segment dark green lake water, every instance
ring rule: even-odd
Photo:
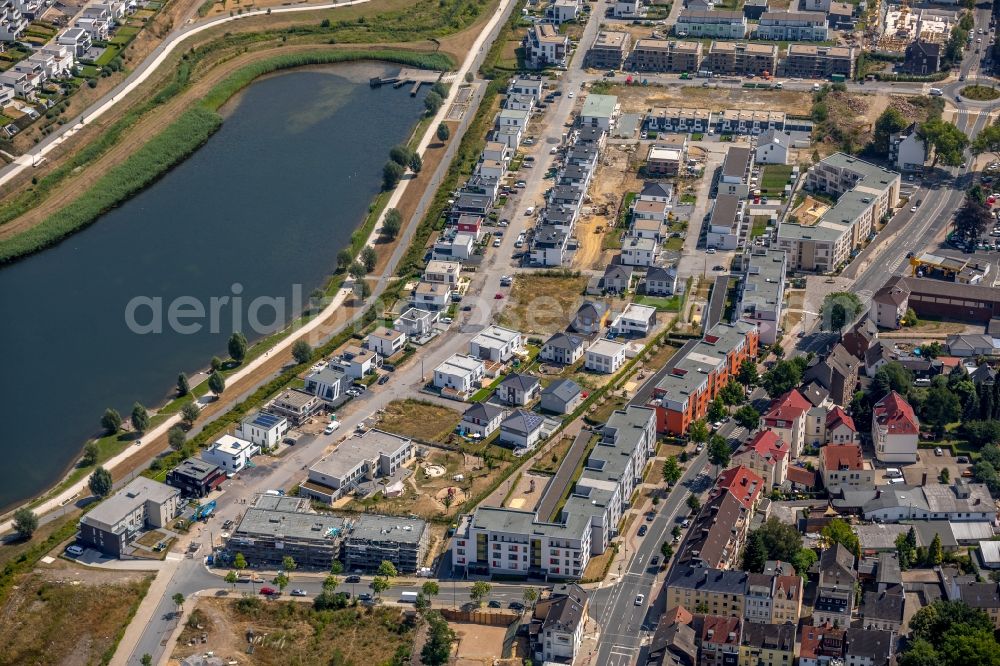
[[[275,330],[296,314],[291,309],[323,282],[380,186],[382,168],[390,147],[407,139],[422,109],[422,96],[411,98],[407,89],[369,89],[367,77],[394,70],[371,64],[348,64],[270,76],[253,84],[227,110],[227,120],[207,144],[151,187],[59,245],[0,270],[0,356],[3,360],[0,398],[8,423],[0,440],[4,464],[0,466],[0,507],[30,497],[55,482],[78,456],[86,439],[98,432],[101,413],[111,405],[127,416],[134,401],[155,406],[169,395],[180,370],[192,375],[214,355],[225,356],[226,342],[234,328],[232,304],[220,307],[215,332],[206,317],[199,332],[181,334],[168,327],[170,304],[200,303],[208,313],[211,298],[239,295],[243,302],[239,319],[247,321],[249,304],[263,296],[284,300],[285,313]],[[137,303],[133,320],[149,325],[159,297],[163,333],[135,333],[126,321],[126,308]],[[258,318],[273,325],[274,309],[264,304]],[[263,335],[236,324],[252,340]]]

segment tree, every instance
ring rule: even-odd
[[[144,653],[141,658],[140,661],[141,666],[152,666],[152,656],[148,653]]]
[[[402,227],[402,217],[400,212],[395,208],[389,208],[386,212],[380,234],[390,239],[395,239]]]
[[[883,157],[887,157],[889,150],[889,143],[891,135],[901,131],[909,126],[910,122],[900,111],[892,107],[888,107],[878,118],[874,126],[873,139],[870,145],[873,152],[877,155]]]
[[[661,543],[660,551],[663,558],[665,564],[671,559],[674,553],[672,545],[669,542],[665,541]]]
[[[989,208],[967,196],[964,205],[955,213],[954,225],[957,232],[965,239],[974,242],[982,235],[992,220]]]
[[[802,534],[791,524],[783,523],[775,517],[771,517],[757,530],[761,535],[765,545],[768,559],[792,562],[802,547]]]
[[[367,244],[361,251],[361,262],[365,269],[366,273],[370,273],[375,269],[377,262],[377,254],[374,248]]]
[[[686,502],[691,511],[696,513],[700,510],[701,506],[700,499],[694,494],[690,494]]]
[[[360,281],[367,275],[367,271],[365,267],[361,262],[356,261],[351,264],[348,272],[355,281]]]
[[[766,545],[763,535],[759,529],[751,533],[744,551],[742,566],[743,570],[753,573],[763,573],[768,556]]]
[[[246,338],[241,332],[237,331],[232,334],[228,341],[228,350],[230,357],[238,363],[242,363],[245,358],[248,345]]]
[[[150,422],[150,418],[148,412],[140,403],[136,402],[133,406],[130,419],[134,430],[140,434],[144,432],[148,429]]]
[[[959,129],[954,124],[942,120],[938,118],[934,118],[925,122],[918,127],[917,134],[925,143],[935,149],[935,155],[932,167],[939,161],[948,166],[956,167],[962,164],[965,159],[964,152],[969,144],[969,139],[966,134]]]
[[[421,587],[421,594],[428,599],[428,606],[430,606],[431,600],[440,593],[440,589],[439,584],[435,581],[430,580],[423,583]]]
[[[311,345],[304,340],[297,340],[292,347],[292,355],[297,364],[301,364],[309,362],[313,356],[313,349]]]
[[[690,441],[698,444],[706,442],[709,436],[709,430],[706,423],[703,419],[699,419],[689,424],[688,437]]]
[[[415,152],[405,145],[400,144],[390,148],[389,159],[403,167],[407,166],[413,155]]]
[[[734,422],[750,431],[756,430],[760,423],[761,415],[752,405],[744,405],[738,409],[734,415]]]
[[[337,257],[337,267],[338,272],[342,272],[347,271],[353,260],[353,257],[350,250],[345,248],[338,252]]]
[[[802,369],[792,360],[779,360],[762,376],[761,384],[770,397],[774,398],[783,395],[800,384],[802,379]]]
[[[229,570],[224,579],[226,583],[231,585],[235,591],[236,585],[238,581],[238,573],[234,570]]]
[[[424,102],[425,108],[429,116],[437,113],[443,103],[443,99],[441,95],[432,90],[426,95]]]
[[[746,401],[746,396],[744,388],[740,383],[732,379],[720,390],[719,395],[726,405],[739,405]]]
[[[927,564],[930,566],[940,566],[943,560],[943,551],[941,539],[939,534],[935,533],[934,537],[928,551],[928,560]]]
[[[533,587],[528,587],[523,590],[522,598],[525,604],[531,607],[533,607],[539,596],[538,590]]]
[[[667,458],[663,465],[662,472],[664,482],[670,486],[678,482],[682,475],[682,469],[675,456],[672,455]]]
[[[192,402],[184,404],[181,410],[182,420],[190,427],[197,418],[200,412],[200,409],[196,403]]]
[[[447,141],[450,137],[450,131],[447,125],[443,123],[439,123],[436,132],[437,139],[442,142]]]
[[[383,166],[383,190],[389,190],[394,189],[404,174],[404,167],[391,160]]]
[[[178,592],[174,594],[171,598],[174,603],[179,609],[183,606],[185,599],[184,595]]]
[[[81,459],[81,466],[86,467],[91,466],[97,463],[99,455],[99,447],[95,441],[88,441],[85,445],[83,455]]]
[[[279,591],[283,592],[289,583],[289,577],[284,572],[280,572],[272,579],[272,583],[278,586]]]
[[[184,430],[179,426],[173,426],[168,432],[168,444],[170,448],[176,451],[180,451],[186,442],[186,436]]]
[[[987,152],[992,152],[998,161],[1000,158],[1000,125],[994,124],[985,128],[977,135],[975,140],[971,144],[971,148],[973,153],[978,155]]]
[[[709,404],[709,408],[706,417],[713,423],[725,419],[728,413],[724,402],[720,396],[716,396],[716,398]]]
[[[860,312],[862,307],[861,302],[857,295],[849,292],[831,292],[825,297],[821,306],[820,312],[822,319],[822,327],[827,331],[840,332],[844,327],[853,322]]]
[[[225,389],[225,379],[221,373],[215,370],[210,376],[208,380],[208,388],[217,396],[221,395]]]
[[[213,356],[210,361],[210,366],[211,370],[216,371],[221,370],[224,365],[222,359],[217,356]]]
[[[411,170],[415,173],[419,173],[422,169],[422,158],[418,153],[414,152],[411,156],[408,165]]]
[[[371,295],[371,287],[367,281],[361,280],[354,283],[353,288],[354,295],[357,300],[363,301]]]
[[[893,391],[905,396],[913,384],[913,377],[910,371],[897,361],[890,361],[878,369],[873,379],[871,387],[872,397],[876,402]]]
[[[446,620],[437,612],[427,613],[428,629],[428,636],[421,651],[420,660],[426,666],[442,666],[450,661],[452,645],[456,638],[455,632],[449,626]]]
[[[945,467],[941,469],[939,475],[939,479],[942,484],[947,485],[950,483],[950,474],[949,469]]]
[[[959,420],[962,415],[962,407],[958,395],[946,387],[935,386],[928,390],[926,399],[923,403],[921,411],[925,422],[935,427],[940,433],[946,425]]]
[[[28,507],[21,507],[13,514],[13,526],[16,533],[23,539],[30,539],[39,526],[39,520],[37,515]]]
[[[728,466],[731,456],[731,450],[726,438],[714,433],[710,439],[708,450],[708,458],[710,462],[723,468]]]
[[[107,408],[101,419],[101,425],[108,434],[115,434],[120,430],[122,423],[122,418],[118,412],[112,408]]]
[[[177,382],[177,392],[179,397],[182,397],[188,394],[190,390],[189,381],[187,375],[182,372],[178,375]]]
[[[293,558],[293,557],[285,555],[282,560],[282,567],[283,571],[289,574],[294,571],[298,567]]]
[[[332,574],[328,574],[325,578],[322,584],[322,587],[325,592],[334,592],[341,582],[338,576]]]
[[[934,359],[946,352],[943,346],[940,342],[935,341],[928,344],[923,344],[920,348],[921,356],[928,359]]]
[[[902,570],[907,570],[917,563],[917,541],[914,529],[911,527],[908,533],[902,533],[898,535],[895,541],[895,545],[898,563]]]
[[[384,576],[390,578],[397,577],[398,573],[397,569],[391,561],[387,560],[383,560],[380,564],[377,571],[378,575]]]
[[[107,497],[111,492],[113,485],[113,481],[110,472],[102,467],[97,467],[90,477],[88,483],[90,489],[93,494],[101,498]]]
[[[378,596],[390,587],[390,582],[388,578],[383,576],[375,576],[372,581],[371,586],[376,595]]]
[[[750,359],[744,359],[740,365],[738,372],[737,378],[740,384],[747,388],[756,386],[760,379],[756,362]]]
[[[792,563],[797,573],[802,577],[806,577],[810,568],[818,559],[816,552],[811,548],[801,548],[792,559]]]
[[[483,601],[489,597],[492,587],[487,581],[476,581],[470,589],[470,596],[472,600],[481,605]]]
[[[333,560],[331,563],[330,572],[335,575],[340,575],[343,571],[343,564],[338,560]]]
[[[240,571],[247,568],[248,564],[242,552],[237,552],[234,557],[233,564],[234,568]]]
[[[860,555],[860,544],[858,538],[847,522],[840,518],[833,518],[821,531],[821,535],[830,547],[838,543],[844,546],[858,558]]]

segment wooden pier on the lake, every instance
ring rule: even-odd
[[[422,84],[426,84],[430,85],[441,79],[442,72],[418,69],[403,68],[397,75],[386,77],[374,77],[370,79],[370,87],[375,88],[391,84],[394,88],[398,88],[408,85],[412,85],[410,92],[410,96],[416,96]]]

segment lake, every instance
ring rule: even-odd
[[[423,108],[422,95],[411,99],[408,87],[370,89],[367,78],[399,69],[370,63],[354,63],[282,73],[257,80],[227,106],[225,124],[204,146],[151,187],[56,246],[0,269],[0,306],[4,315],[0,332],[4,377],[0,385],[0,401],[9,420],[1,442],[5,462],[0,467],[0,507],[34,496],[56,482],[79,455],[86,439],[99,433],[99,420],[106,407],[116,407],[126,419],[134,401],[157,406],[171,394],[178,373],[202,370],[214,354],[226,358],[226,343],[233,330],[242,329],[251,341],[264,333],[248,331],[239,321],[247,319],[250,302],[280,298],[285,310],[274,323],[276,308],[264,304],[257,318],[274,330],[289,321],[334,268],[338,251],[345,247],[380,187],[382,167],[392,146],[407,140]],[[169,330],[170,305],[186,313],[199,304],[208,314],[216,297],[216,327],[204,318],[198,332]],[[156,311],[162,314],[162,326],[156,327]],[[235,309],[233,296],[244,305]]]

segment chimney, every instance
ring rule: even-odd
[[[927,483],[927,474],[925,471],[922,475],[922,477],[921,486],[925,486]]]

